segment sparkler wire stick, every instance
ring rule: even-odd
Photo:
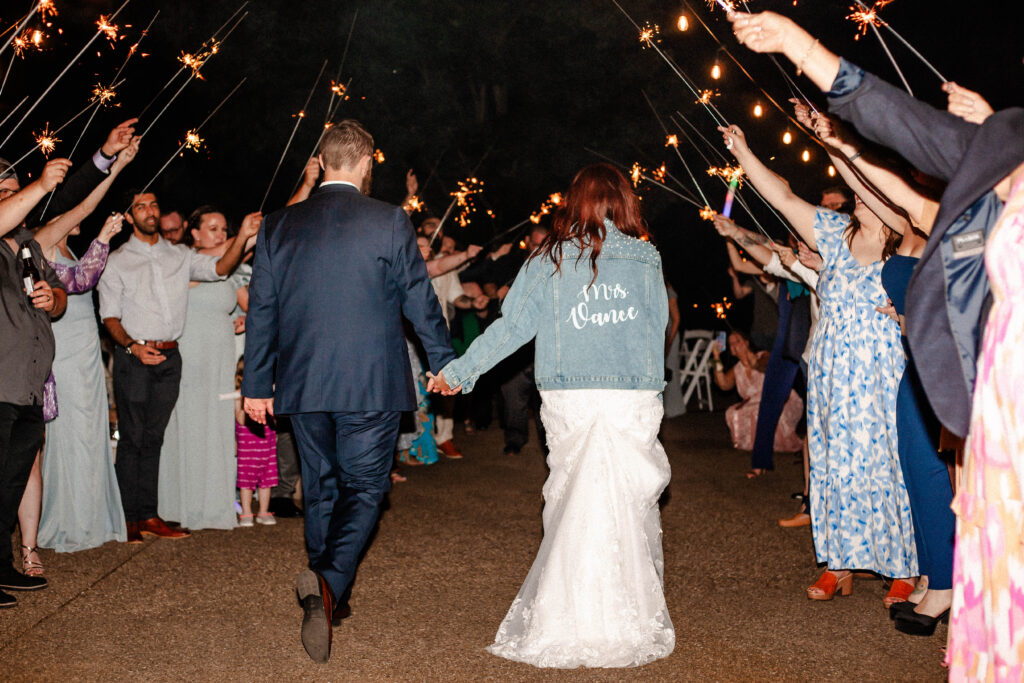
[[[55,130],[49,133],[49,137],[53,138],[68,126],[91,109],[99,106],[100,100],[91,100],[87,105],[70,119]],[[9,165],[12,169],[15,167],[40,147],[39,143],[31,149],[31,150]]]
[[[354,13],[352,23],[346,41],[343,53],[335,79],[335,81],[340,81],[342,75],[354,29],[358,15],[358,7]],[[335,98],[340,95],[332,88],[330,98],[324,123],[325,128],[333,117],[336,110],[333,109]],[[342,92],[343,93],[347,91],[347,83]]]
[[[661,50],[653,39],[649,38],[644,41],[659,55],[697,99],[698,103],[702,104],[715,121],[723,125],[728,125],[728,121],[711,101],[706,99],[680,67]],[[644,32],[617,0],[610,0],[638,31]]]
[[[29,96],[25,96],[8,114],[0,123],[1,128],[10,118],[27,100]]]
[[[330,111],[330,103],[328,114],[325,122],[310,154],[308,155],[307,160],[312,158],[316,155],[320,145],[326,132],[330,127],[330,123],[340,106],[342,99],[339,99],[338,103],[334,106],[334,111]],[[290,194],[294,195],[301,184],[305,173],[305,167],[302,168]],[[352,79],[350,78],[344,86],[343,91],[347,91]]]
[[[13,67],[14,62],[16,54],[12,53],[12,55],[8,65],[8,67],[4,73],[3,81],[0,84],[0,94],[1,96],[4,90],[10,73]]]
[[[141,110],[136,117],[141,118],[170,86],[184,70],[190,67],[184,63],[147,104]],[[201,45],[200,51],[209,44],[214,43],[218,45],[224,41],[247,16],[249,12],[245,12],[218,42],[218,35],[231,20],[231,18],[224,24]],[[232,16],[233,19],[249,2],[245,2]],[[203,62],[203,65],[212,55],[211,53]],[[193,78],[198,70],[199,69],[193,69]]]
[[[685,170],[696,188],[698,193],[703,200],[706,207],[710,205],[695,177],[678,148],[678,145],[671,145]],[[648,104],[655,116],[665,135],[669,134],[668,130],[649,97],[644,90],[643,94]]]
[[[0,145],[1,148],[8,142],[13,134],[55,86],[92,44],[96,39],[105,34],[104,30],[101,27],[90,39],[60,73],[55,80],[51,83],[10,132]],[[112,22],[131,0],[124,0],[120,7],[107,19],[108,23]]]
[[[39,9],[41,2],[37,0],[32,8],[24,18],[11,33],[11,34],[0,48],[0,54],[2,54],[10,45],[13,40],[21,31],[33,17]]]
[[[241,81],[233,88],[196,128],[192,129],[192,132],[198,133],[206,124],[224,105],[246,81],[246,77],[243,77]],[[146,193],[156,180],[189,143],[187,135],[186,139],[163,165],[160,169],[138,194]],[[125,214],[129,211],[131,207],[125,208]]]
[[[258,210],[261,214],[271,190],[281,167],[286,157],[299,127],[305,117],[305,113],[327,66],[328,61],[324,60],[323,64],[318,74],[303,106],[296,117],[296,121],[272,176]]]

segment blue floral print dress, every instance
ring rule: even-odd
[[[808,431],[810,466],[810,511],[817,559],[833,570],[850,569],[870,570],[889,577],[916,577],[918,568],[910,505],[898,457],[896,425],[896,396],[906,361],[897,324],[875,308],[888,302],[881,280],[882,261],[862,266],[850,252],[844,234],[851,216],[819,208],[815,220],[815,237],[823,262],[819,280],[820,318],[812,341],[808,388]]]

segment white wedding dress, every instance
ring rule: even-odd
[[[541,416],[547,433],[549,476],[544,486],[543,539],[534,563],[488,650],[495,655],[537,666],[561,668],[638,666],[671,654],[676,640],[663,593],[663,561],[658,500],[671,475],[666,455],[657,437],[663,411],[657,391],[635,390],[578,389],[542,392]]]

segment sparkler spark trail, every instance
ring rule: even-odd
[[[262,212],[265,204],[281,167],[286,157],[299,126],[305,117],[305,111],[309,104],[324,73],[328,62],[325,59],[302,108],[296,117],[296,121],[280,158],[269,183],[263,198],[259,207],[259,211]]]
[[[100,16],[97,22],[98,30],[106,36],[112,47],[116,46],[116,42],[118,38],[118,25],[112,23],[112,19],[101,15]]]
[[[181,144],[159,170],[142,189],[139,194],[146,193],[156,180],[185,148],[189,143],[189,138],[193,136],[198,137],[199,132],[247,80],[246,78],[242,78],[240,82],[232,89],[198,126],[188,131],[185,141]],[[131,208],[127,207],[125,213]]]
[[[38,148],[44,157],[48,158],[55,148],[55,146],[60,140],[53,132],[49,130],[49,124],[47,123],[42,132],[34,135]]]
[[[93,97],[92,102],[97,102],[102,106],[107,106],[109,102],[113,99],[116,93],[113,87],[97,84],[93,90]]]
[[[26,28],[22,34],[14,39],[12,43],[13,54],[24,59],[25,52],[30,49],[41,51],[41,46],[44,35],[41,30]]]
[[[41,18],[51,18],[59,14],[54,4],[53,0],[41,0],[38,4],[38,12]]]
[[[98,30],[68,64],[64,68],[57,77],[44,91],[32,106],[28,109],[23,117],[8,134],[8,135],[0,145],[1,148],[8,142],[13,134],[56,85],[67,72],[102,33],[103,32]],[[109,21],[115,19],[120,12],[126,7],[131,0],[125,0],[118,9],[110,16]]]
[[[21,32],[37,12],[42,12],[42,8],[44,4],[44,0],[40,0],[17,25],[11,32],[9,37],[0,49],[0,54],[2,54],[11,43]],[[52,2],[50,2],[48,6],[52,7]]]
[[[698,91],[698,98],[695,103],[699,104],[708,105],[713,97],[717,97],[720,93],[707,89]]]
[[[859,10],[857,6],[850,6],[851,14],[846,17],[858,25],[858,32],[854,39],[858,41],[860,37],[866,35],[869,26],[877,27],[882,25],[882,21],[877,14],[880,10],[889,4],[894,0],[878,0],[869,8],[863,4],[859,4]]]
[[[678,148],[679,142],[677,134],[668,134],[666,141],[666,147],[670,147]]]
[[[706,205],[699,212],[700,218],[704,220],[710,221],[714,220],[715,213],[713,209]]]
[[[660,29],[658,25],[647,23],[641,30],[639,36],[640,42],[645,44],[645,46],[653,46],[653,43],[661,41],[656,37],[659,35]]]
[[[205,139],[199,136],[197,129],[192,129],[187,132],[185,136],[185,140],[182,147],[190,149],[198,152],[205,141]]]
[[[373,155],[373,158],[376,163],[381,164],[385,163],[386,159],[384,153],[380,149],[376,149]]]
[[[458,222],[461,227],[465,227],[471,222],[470,215],[475,211],[474,196],[482,192],[483,182],[475,177],[471,177],[457,182],[458,189],[450,194],[454,199],[456,206],[461,209],[455,220]]]

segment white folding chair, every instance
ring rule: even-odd
[[[682,349],[685,349],[685,361],[680,377],[683,393],[683,402],[685,406],[696,391],[699,407],[714,411],[711,385],[712,379],[710,361],[712,354],[714,332],[707,330],[690,330],[684,332]]]

